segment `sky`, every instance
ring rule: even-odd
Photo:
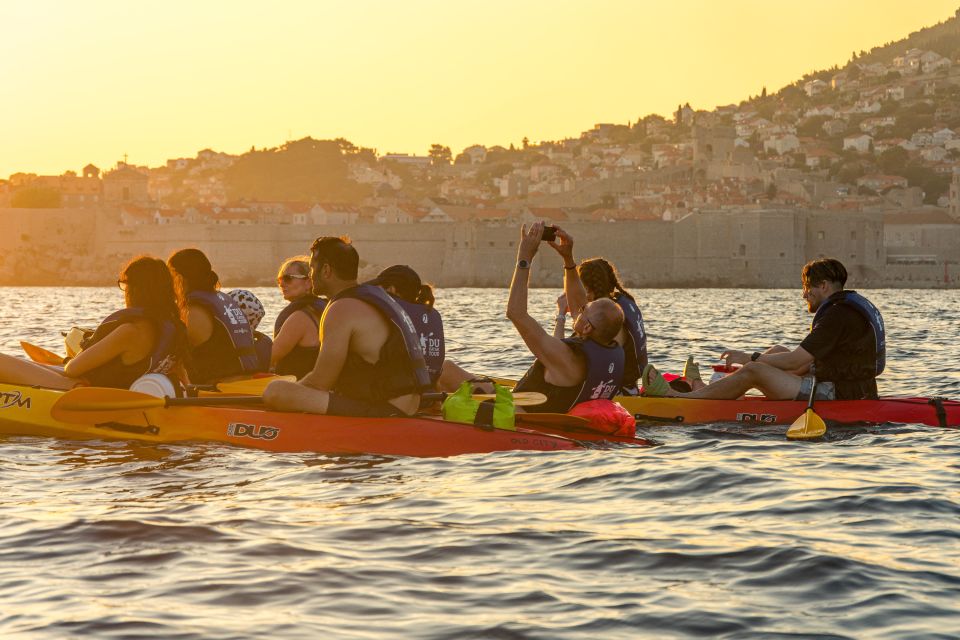
[[[341,137],[379,152],[426,153],[432,142],[450,146],[455,154],[470,144],[495,145],[575,137],[599,122],[628,123],[650,113],[670,114],[682,102],[701,110],[736,102],[767,88],[773,92],[808,72],[847,63],[853,51],[867,50],[951,17],[959,0],[594,0],[483,0],[302,0],[171,0],[148,2],[101,0],[4,0],[0,36],[0,177],[20,171],[54,175],[92,163],[108,169],[127,156],[129,163],[152,166],[208,148],[235,154],[309,136],[320,139]]]

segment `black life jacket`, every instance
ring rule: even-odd
[[[377,363],[368,363],[355,353],[349,353],[334,388],[336,392],[348,397],[360,400],[384,401],[401,396],[428,391],[433,387],[420,345],[419,335],[411,318],[395,299],[378,286],[362,284],[343,291],[331,299],[331,303],[337,300],[350,298],[360,300],[376,308],[392,326]]]
[[[254,333],[245,316],[232,297],[221,292],[194,291],[187,296],[188,302],[197,303],[209,312],[216,322],[213,334],[207,342],[193,348],[190,369],[191,382],[201,383],[229,376],[255,373],[263,370],[255,345]]]
[[[268,371],[270,367],[272,352],[272,346],[273,342],[271,338],[264,334],[258,331],[254,331],[254,345],[259,364],[259,370],[264,371]]]
[[[298,378],[302,378],[314,368],[319,352],[319,345],[308,347],[295,345],[291,351],[277,362],[275,372],[279,375],[294,375]],[[280,313],[275,323],[274,332],[274,338],[276,338],[287,319],[296,312],[303,310],[319,330],[320,317],[327,305],[328,300],[309,294],[290,302]]]
[[[147,315],[142,308],[125,308],[112,314],[102,321],[95,331],[81,342],[81,349],[87,349],[100,341],[123,324],[143,319],[151,320],[156,332],[156,341],[150,355],[140,361],[127,365],[118,357],[84,374],[84,378],[95,386],[105,386],[119,388],[128,388],[138,377],[150,373],[170,374],[178,362],[175,352],[177,327],[171,320],[159,320]]]
[[[310,294],[308,294],[297,299],[289,303],[280,313],[276,319],[273,334],[274,339],[277,337],[283,324],[294,313],[301,310],[308,310],[308,314],[319,329],[319,320],[327,304],[327,300]]]
[[[620,307],[624,316],[624,327],[630,339],[623,347],[627,352],[627,362],[624,379],[624,385],[635,388],[643,368],[648,364],[647,338],[642,314],[637,304],[629,295],[618,293],[613,299]]]
[[[811,328],[817,324],[827,310],[837,304],[842,304],[854,309],[866,320],[871,329],[871,335],[863,340],[861,351],[866,355],[869,350],[873,352],[868,356],[872,359],[874,371],[873,376],[878,376],[885,370],[885,325],[880,311],[866,298],[854,290],[844,290],[833,294],[822,303],[815,314]],[[825,373],[818,364],[818,371]]]
[[[408,314],[416,327],[420,345],[431,379],[435,385],[440,376],[445,356],[445,343],[442,317],[436,309],[431,306],[417,303],[412,303],[394,296],[394,299]]]
[[[528,411],[565,413],[575,405],[586,401],[598,399],[612,399],[618,394],[623,383],[625,357],[623,348],[616,344],[607,346],[601,345],[593,340],[575,336],[563,340],[586,359],[586,376],[581,384],[568,387],[560,387],[547,382],[545,378],[545,366],[537,359],[515,386],[515,391],[537,391],[547,395],[548,401],[541,405],[526,408]]]

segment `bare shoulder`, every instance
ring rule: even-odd
[[[367,316],[374,311],[370,305],[360,300],[352,298],[344,298],[333,302],[328,307],[326,311],[326,315],[328,319],[336,319],[343,320],[352,317],[360,317]]]

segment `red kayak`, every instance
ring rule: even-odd
[[[805,412],[807,401],[776,401],[757,396],[747,396],[734,400],[719,400],[625,396],[616,399],[632,413],[639,423],[678,423],[689,424],[723,422],[735,422],[753,424],[791,424]],[[816,413],[827,422],[846,424],[880,424],[891,423],[918,424],[939,427],[960,427],[960,401],[942,398],[906,397],[883,397],[876,400],[849,400],[817,401],[814,408]]]

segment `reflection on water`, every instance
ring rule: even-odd
[[[960,625],[956,599],[960,583],[960,431],[913,426],[831,430],[827,443],[786,443],[779,429],[709,425],[644,429],[661,447],[544,453],[512,452],[432,460],[272,453],[217,446],[181,446],[0,437],[0,635],[36,638],[99,637],[251,638],[256,637],[580,638],[813,636],[891,638],[954,636]],[[704,364],[729,345],[752,351],[775,343],[798,344],[810,321],[796,291],[637,290],[647,320],[653,360],[675,370],[691,352]],[[881,380],[882,393],[960,396],[955,337],[960,321],[960,292],[874,291],[869,295],[884,311],[891,337],[888,370]],[[451,342],[448,353],[470,370],[516,376],[530,363],[504,314],[505,291],[462,289],[437,292]],[[16,354],[21,338],[61,352],[59,328],[94,324],[121,302],[119,291],[108,289],[1,289],[0,350]],[[556,290],[531,293],[531,307],[546,324],[554,316]],[[273,290],[256,290],[268,306],[268,326],[282,303]]]

